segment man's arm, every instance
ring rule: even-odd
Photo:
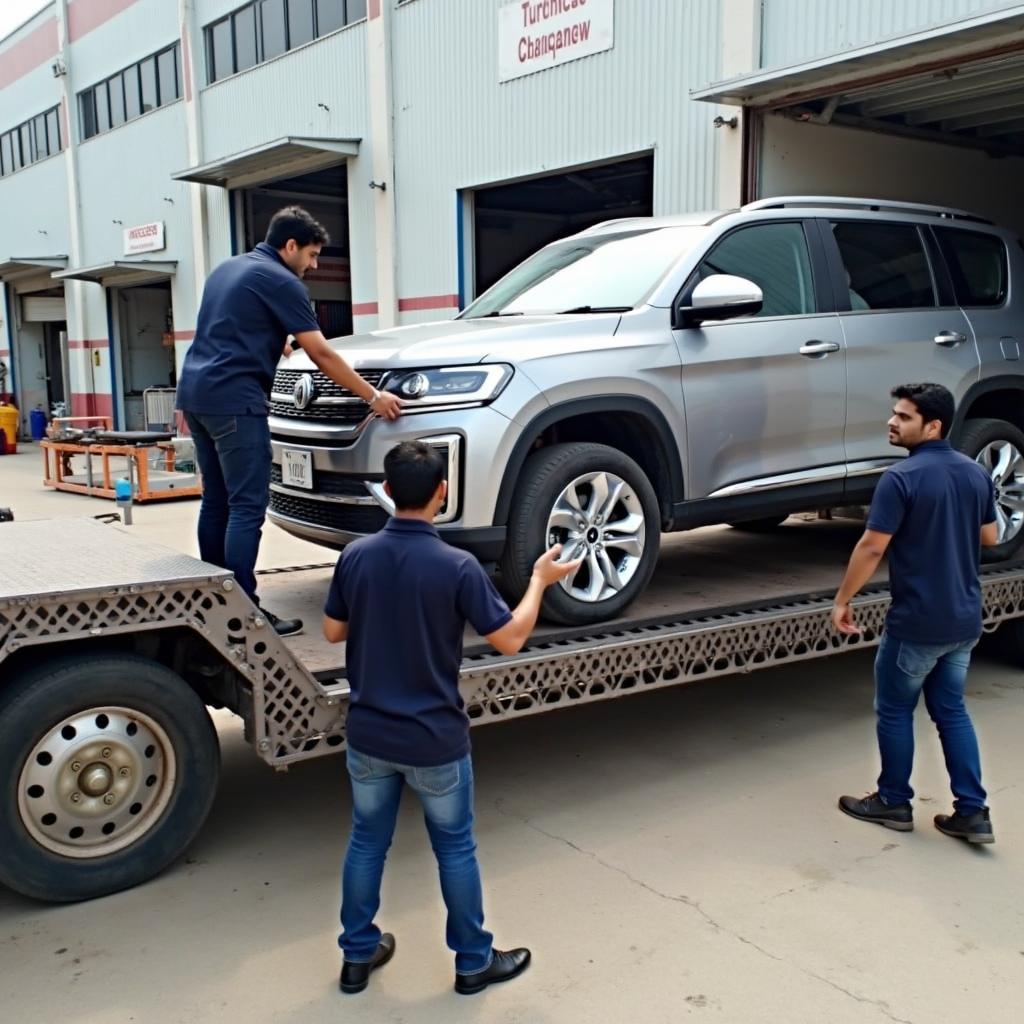
[[[348,622],[332,618],[325,614],[323,620],[323,633],[326,640],[331,643],[338,643],[347,640],[348,630]]]
[[[850,602],[856,594],[873,576],[891,541],[892,535],[867,528],[853,551],[843,580],[834,600],[832,615],[833,624],[838,631],[845,634],[857,634],[861,632],[855,622]]]
[[[349,365],[329,344],[320,330],[299,333],[295,335],[296,344],[302,348],[319,369],[335,382],[367,401],[375,413],[388,420],[396,420],[401,413],[402,407],[401,400],[396,396],[386,392],[380,392],[376,401],[371,401],[375,389],[356,372]]]
[[[548,587],[575,572],[582,563],[582,559],[564,563],[556,562],[562,546],[556,545],[544,553],[535,563],[526,593],[513,611],[511,620],[494,632],[486,635],[485,639],[502,654],[511,655],[519,652],[527,641],[537,621],[544,592]]]
[[[981,546],[986,547],[991,547],[999,544],[999,530],[998,523],[994,521],[982,525],[981,530]]]

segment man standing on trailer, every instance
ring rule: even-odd
[[[269,496],[271,464],[268,404],[275,369],[290,335],[327,377],[366,401],[376,414],[394,421],[402,411],[399,398],[370,386],[328,343],[317,324],[302,277],[316,267],[320,250],[329,240],[327,232],[305,209],[293,205],[277,212],[270,221],[266,239],[249,252],[225,261],[211,273],[204,289],[195,336],[185,358],[177,392],[177,406],[184,414],[195,444],[196,457],[204,484],[197,531],[201,558],[231,570],[244,591],[257,603],[255,568]],[[282,620],[263,608],[263,612],[280,636],[301,631],[301,619]]]
[[[929,713],[937,727],[954,796],[954,813],[934,816],[937,830],[976,845],[995,841],[981,776],[980,755],[974,728],[964,702],[965,683],[972,651],[982,633],[982,601],[979,575],[980,547],[998,544],[994,484],[982,467],[950,446],[947,436],[956,411],[953,395],[941,385],[925,383],[898,386],[890,393],[896,401],[888,424],[890,444],[909,449],[909,457],[886,470],[879,482],[869,512],[866,529],[853,554],[833,606],[833,624],[843,634],[859,633],[850,601],[869,580],[888,551],[891,604],[875,663],[877,734],[882,761],[877,791],[862,799],[843,795],[839,800],[840,810],[853,817],[904,832],[913,830],[911,775],[914,751],[913,714],[922,690]]]

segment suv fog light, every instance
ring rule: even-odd
[[[461,455],[462,436],[456,433],[418,438],[418,440],[438,450],[447,463],[445,477],[448,483],[447,499],[434,519],[434,524],[443,524],[451,522],[457,518],[460,513]],[[384,490],[383,481],[366,481],[365,485],[372,496],[389,514],[394,514],[394,503]]]

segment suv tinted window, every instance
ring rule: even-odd
[[[801,223],[773,223],[742,228],[731,233],[715,246],[697,268],[698,281],[714,274],[730,274],[750,280],[761,288],[763,295],[763,306],[758,316],[764,317],[813,313],[816,309],[812,274],[803,227]]]
[[[978,232],[945,228],[935,229],[952,277],[958,303],[965,306],[999,306],[1004,302],[1007,292],[1007,260],[1004,242],[995,236]]]
[[[870,222],[833,222],[832,228],[846,272],[850,303],[853,310],[903,309],[936,306],[931,272],[918,230],[913,225]]]

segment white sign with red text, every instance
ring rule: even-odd
[[[153,222],[124,229],[123,234],[123,251],[126,256],[165,249],[164,222]]]
[[[503,82],[534,73],[613,48],[614,0],[514,0],[499,8],[499,81]]]

